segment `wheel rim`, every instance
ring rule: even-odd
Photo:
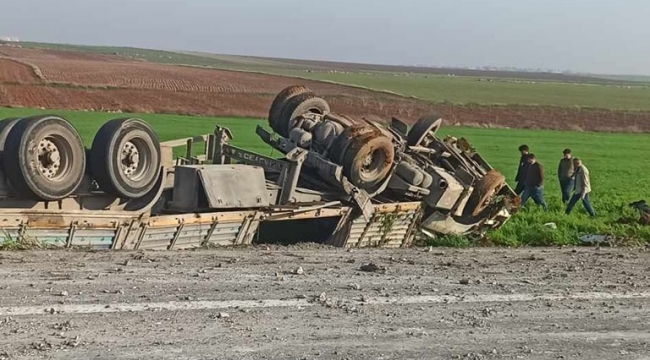
[[[145,175],[152,161],[150,152],[148,151],[146,142],[142,139],[138,138],[132,138],[124,143],[121,149],[120,156],[120,169],[125,178],[134,182],[140,181]]]
[[[71,165],[70,160],[72,149],[66,140],[60,136],[52,135],[54,136],[47,136],[39,141],[37,155],[37,166],[39,171],[44,177],[50,181],[55,182],[61,181],[67,174],[70,170]]]
[[[370,153],[362,158],[359,174],[361,179],[365,182],[375,181],[377,175],[380,171],[387,159],[387,157],[384,151],[378,150],[374,150]]]

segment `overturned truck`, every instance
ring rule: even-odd
[[[304,86],[291,86],[281,91],[271,104],[268,119],[272,132],[261,126],[256,127],[256,134],[282,157],[272,157],[231,145],[233,133],[217,124],[213,133],[161,143],[151,126],[139,118],[121,118],[108,121],[97,131],[90,148],[85,148],[75,128],[64,118],[52,114],[0,120],[0,143],[2,171],[0,175],[0,219],[5,241],[27,241],[54,246],[117,249],[184,249],[209,245],[219,246],[310,241],[343,247],[405,247],[411,245],[417,233],[432,237],[449,234],[478,235],[502,225],[517,208],[517,196],[498,173],[463,139],[435,136],[442,120],[433,113],[422,118],[410,128],[394,117],[388,126],[331,112],[327,102]]]

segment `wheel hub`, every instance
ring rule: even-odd
[[[128,177],[132,177],[136,172],[138,168],[140,160],[139,152],[136,146],[131,142],[126,142],[122,148],[121,157],[122,170],[124,174]]]
[[[54,178],[58,174],[61,164],[61,156],[58,148],[54,142],[49,138],[44,138],[39,142],[38,149],[38,169],[40,173],[47,178],[50,179]]]

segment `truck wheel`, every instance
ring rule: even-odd
[[[413,126],[408,133],[407,138],[407,146],[425,146],[428,144],[421,144],[429,137],[433,137],[442,124],[442,119],[436,114],[430,114],[419,119]]]
[[[276,132],[286,138],[295,124],[294,119],[305,114],[310,113],[325,114],[331,112],[328,103],[323,99],[317,96],[312,93],[308,92],[293,97],[286,101],[285,105],[282,109],[282,112],[276,124]]]
[[[281,115],[283,107],[285,106],[287,100],[297,95],[304,93],[311,92],[308,88],[302,85],[294,85],[285,88],[278,93],[274,99],[272,103],[269,111],[268,118],[269,124],[273,130],[277,131],[275,127]]]
[[[73,193],[81,183],[83,179],[86,160],[83,143],[78,133],[70,123],[61,117],[50,115],[41,115],[19,119],[8,133],[4,146],[3,161],[6,172],[7,177],[19,196],[25,197],[36,200],[53,201],[62,199]]]
[[[161,159],[161,150],[157,136],[151,127],[142,120],[134,118],[120,118],[108,121],[101,127],[95,136],[90,150],[93,175],[101,190],[114,196],[133,199],[146,195],[154,186],[160,173]]]
[[[13,127],[20,119],[21,118],[17,118],[13,117],[14,118],[6,118],[0,121],[0,152],[3,151],[7,136],[9,132]]]
[[[20,118],[6,118],[0,121],[0,164],[2,164],[2,155],[4,151],[5,141],[6,143],[7,136],[9,132]]]
[[[488,206],[491,199],[495,196],[505,183],[505,177],[494,169],[492,169],[485,174],[477,183],[472,194],[468,200],[464,209],[463,213],[467,215],[471,214],[472,217],[478,217]]]
[[[343,164],[343,156],[346,150],[350,144],[352,139],[365,134],[375,131],[375,129],[367,125],[361,124],[356,124],[352,126],[347,128],[339,135],[338,135],[330,145],[328,149],[328,158],[336,164],[341,165]]]
[[[351,183],[363,189],[369,189],[375,186],[385,179],[389,172],[394,159],[394,150],[393,145],[390,139],[378,132],[374,132],[353,138],[345,152],[344,157],[343,166],[344,174],[347,176]]]

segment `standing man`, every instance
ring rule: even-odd
[[[575,170],[575,180],[574,193],[570,200],[566,209],[566,214],[569,215],[578,200],[581,200],[586,211],[591,217],[595,217],[595,211],[590,203],[589,194],[591,191],[589,170],[584,166],[579,158],[573,158],[573,162]]]
[[[531,153],[527,155],[527,159],[529,166],[525,178],[525,186],[522,197],[521,207],[523,207],[528,198],[532,198],[536,204],[541,206],[546,212],[548,209],[543,197],[543,182],[544,178],[543,173],[543,167],[538,163],[534,154]]]
[[[516,186],[515,191],[517,195],[522,196],[525,186],[525,180],[529,166],[527,159],[529,154],[529,148],[526,144],[519,146],[519,151],[521,155],[518,170],[515,178]]]
[[[563,150],[563,157],[560,161],[558,167],[558,180],[559,180],[562,197],[562,201],[565,205],[569,201],[574,185],[574,168],[571,151],[569,148]]]

